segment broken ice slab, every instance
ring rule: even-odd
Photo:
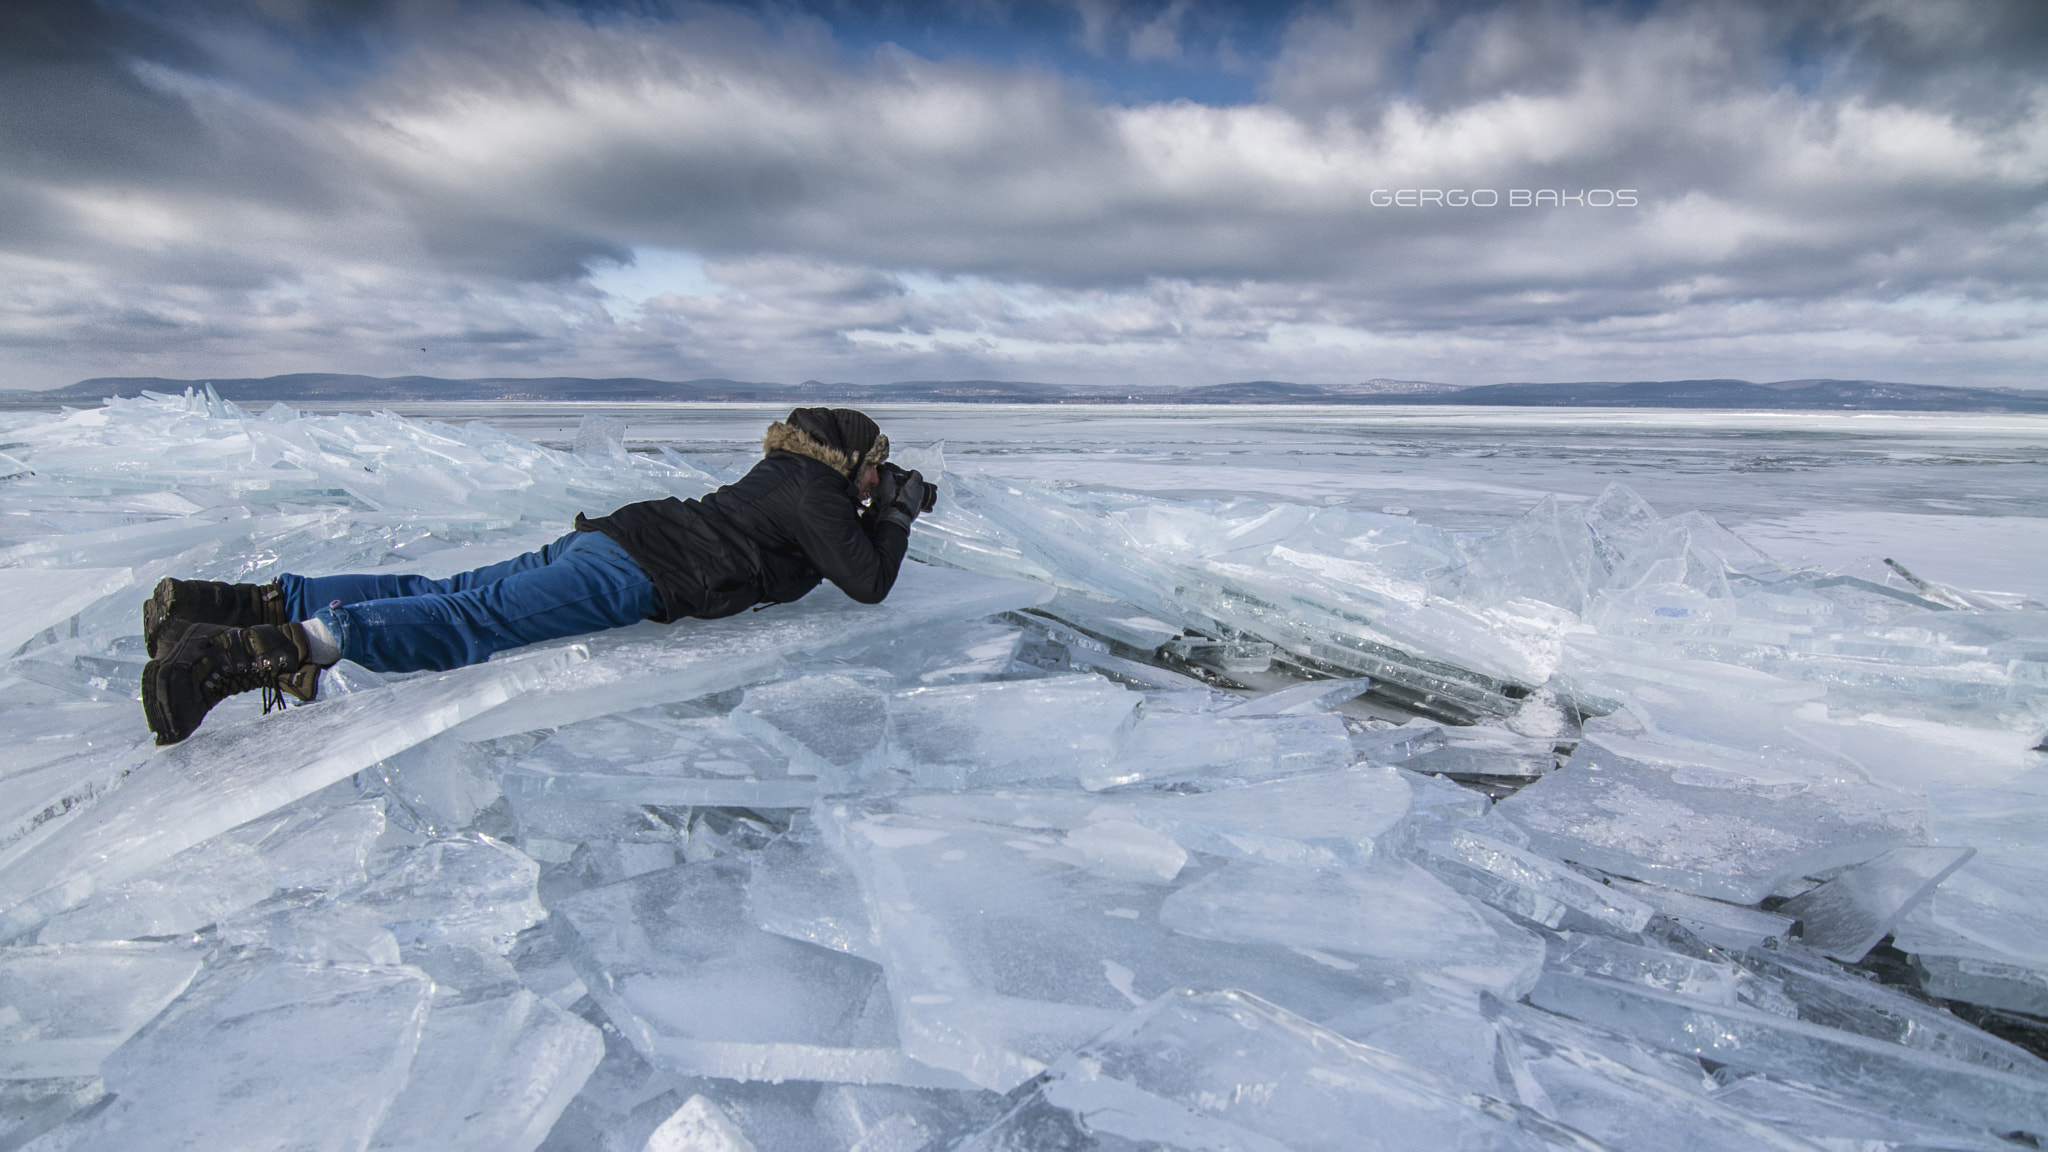
[[[1550,966],[1659,989],[1720,1005],[1737,1005],[1742,972],[1733,964],[1701,959],[1657,948],[1648,948],[1601,936],[1567,932],[1559,940]]]
[[[499,783],[522,827],[568,843],[604,834],[586,819],[594,809],[623,805],[736,806],[759,808],[805,808],[821,790],[817,778],[790,776],[788,758],[742,732],[726,717],[672,717],[660,709],[646,709],[567,725],[499,771]]]
[[[1921,973],[1921,989],[1930,996],[2048,1018],[2048,966],[2035,966],[1987,960],[1975,957],[1921,953],[1914,956],[1914,963]]]
[[[217,925],[220,942],[235,948],[259,947],[304,963],[328,963],[394,965],[404,962],[398,941],[375,911],[315,894],[302,894],[263,902]]]
[[[491,759],[486,748],[443,734],[392,756],[369,769],[410,825],[430,835],[448,834],[469,826],[481,811],[495,802],[502,793],[490,773]]]
[[[1895,849],[1848,870],[1779,906],[1780,913],[1798,918],[1802,945],[1844,963],[1857,963],[1907,913],[1976,852],[1973,848],[1909,847]]]
[[[0,568],[0,602],[9,605],[4,618],[0,618],[0,658],[9,655],[39,633],[62,624],[103,597],[127,587],[132,577],[128,567],[68,569],[56,572],[46,568]]]
[[[414,968],[306,966],[256,954],[211,967],[183,996],[102,1063],[102,1076],[113,1099],[109,1106],[44,1137],[68,1152],[122,1152],[136,1147],[140,1132],[156,1147],[363,1149],[407,1079],[431,997],[432,982]]]
[[[1414,859],[1454,889],[1499,909],[1555,929],[1574,913],[1606,928],[1632,933],[1641,931],[1655,912],[1648,904],[1577,872],[1566,866],[1473,828],[1424,823],[1417,826]]]
[[[504,710],[461,726],[459,738],[478,741],[663,703],[686,700],[762,681],[778,673],[790,658],[805,653],[843,653],[951,620],[971,620],[1035,605],[1052,594],[1048,587],[921,564],[905,564],[888,599],[878,605],[859,605],[832,586],[821,586],[797,602],[716,620],[684,620],[671,625],[644,624],[585,639],[593,658],[547,690],[529,695],[517,709]]]
[[[1784,1133],[1812,1139],[1826,1147],[1936,1148],[1949,1152],[2013,1152],[2014,1142],[1979,1127],[1881,1115],[1814,1087],[1783,1082],[1772,1077],[1752,1074],[1739,1077],[1711,1092],[1709,1099]]]
[[[1245,987],[1317,1019],[1403,994],[1419,976],[1415,966],[1195,938],[1175,932],[1160,919],[1161,903],[1172,889],[1160,881],[1174,861],[1136,840],[1142,832],[1154,849],[1175,847],[1142,827],[1112,820],[1080,821],[1071,840],[1047,829],[888,809],[882,800],[814,809],[821,835],[851,865],[872,917],[876,953],[885,968],[904,1051],[927,1063],[955,1070],[980,1086],[1004,1092],[1043,1070],[1044,1064],[1112,1024],[1132,1006],[1176,987]],[[949,794],[933,798],[945,802],[1000,799]],[[1130,850],[1112,855],[1108,841]],[[1144,862],[1160,865],[1142,876]]]
[[[0,940],[17,937],[52,916],[211,837],[329,785],[474,716],[480,715],[559,675],[583,659],[583,650],[570,646],[401,682],[237,724],[202,729],[181,744],[162,750],[99,801],[69,817],[29,852],[0,865]]]
[[[1363,761],[1375,764],[1397,764],[1446,744],[1445,726],[1431,721],[1416,719],[1401,725],[1375,728],[1349,725],[1347,729],[1354,753]]]
[[[557,903],[553,922],[591,993],[638,1051],[648,1060],[677,1072],[737,1080],[801,1080],[964,1088],[961,1078],[908,1058],[898,1046],[889,996],[878,967],[866,960],[763,931],[755,925],[746,907],[747,866],[729,857],[649,873],[575,894]]]
[[[1038,612],[1062,621],[1100,639],[1112,641],[1146,652],[1152,652],[1180,636],[1181,630],[1173,624],[1147,616],[1128,605],[1068,591],[1062,591],[1038,608]]]
[[[1257,640],[1220,640],[1185,638],[1171,641],[1163,646],[1165,651],[1189,663],[1206,665],[1226,674],[1261,672],[1269,668],[1277,652],[1275,644]]]
[[[1402,763],[1411,770],[1454,777],[1489,777],[1536,778],[1556,768],[1555,741],[1549,737],[1528,738],[1500,726],[1474,725],[1441,727],[1441,745],[1408,756]]]
[[[1141,715],[1113,763],[1079,778],[1084,788],[1097,789],[1154,781],[1186,781],[1207,778],[1254,780],[1305,772],[1329,771],[1347,767],[1355,760],[1342,718],[1325,713],[1228,719],[1211,713],[1177,713],[1160,711]]]
[[[1976,1027],[1941,1008],[1834,963],[1796,945],[1751,950],[1740,958],[1741,965],[1775,981],[1797,1006],[1799,1020],[1888,1041],[1986,1067],[2048,1081],[2048,1062]]]
[[[887,758],[889,676],[878,671],[851,670],[800,676],[750,687],[729,718],[736,728],[787,756],[790,774],[816,778],[824,788],[844,791],[869,777]]]
[[[1132,728],[1141,696],[1096,676],[1065,676],[1041,679],[909,689],[889,697],[887,719],[892,765],[907,771],[922,787],[967,789],[1038,778],[1096,780],[1109,771]]]
[[[603,1035],[590,1024],[522,989],[508,996],[471,1002],[439,1001],[429,1011],[406,1085],[386,1113],[368,1147],[375,1152],[533,1152],[603,1057]]]
[[[364,887],[348,895],[349,903],[373,911],[403,945],[488,941],[513,935],[548,916],[537,895],[538,864],[518,851],[481,833],[467,833],[456,837],[435,840],[404,851]]]
[[[1739,904],[1757,904],[1786,879],[1860,862],[1923,839],[1924,799],[1873,785],[1825,784],[1762,786],[1712,772],[1689,783],[1682,765],[1647,761],[1616,753],[1589,736],[1566,765],[1499,802],[1495,810],[1527,831],[1536,852],[1617,874]]]
[[[1372,685],[1369,677],[1331,680],[1312,680],[1260,695],[1233,706],[1221,709],[1215,714],[1227,718],[1239,718],[1316,713],[1330,710],[1368,691]]]
[[[1542,946],[1527,933],[1508,926],[1504,917],[1492,924],[1459,894],[1422,869],[1403,860],[1381,858],[1366,867],[1307,870],[1240,860],[1189,884],[1169,896],[1160,909],[1160,921],[1179,933],[1203,939],[1266,945],[1428,965],[1433,973],[1490,991],[1520,995],[1542,962]]]
[[[1707,943],[1730,952],[1739,952],[1788,935],[1795,921],[1792,917],[1733,904],[1623,877],[1608,877],[1610,886],[1641,900]]]
[[[1292,1150],[1300,1152],[1356,1152],[1437,1148],[1534,1152],[1548,1143],[1522,1126],[1555,1132],[1555,1127],[1498,1099],[1466,1094],[1395,1056],[1354,1042],[1248,993],[1175,991],[1152,1002],[1050,1067],[1045,1078],[1002,1119],[962,1145],[962,1152],[1000,1152],[1029,1148],[1118,1148]]]
[[[757,925],[767,932],[872,960],[879,960],[872,922],[861,890],[847,863],[828,848],[816,834],[793,832],[773,840],[756,856],[747,885],[747,901]]]
[[[300,809],[258,818],[188,849],[50,919],[37,934],[40,943],[167,936],[196,931],[255,904],[279,890],[318,889],[337,891],[361,883],[370,849],[385,826],[380,804],[374,802],[345,805],[332,810]]]
[[[201,968],[202,954],[188,947],[163,943],[99,942],[0,949],[0,1034],[0,1081],[96,1076],[100,1062],[179,995]]]
[[[1822,1084],[1892,1115],[1938,1117],[2002,1130],[2043,1131],[2048,1124],[2048,1080],[2013,1074],[1847,1032],[1738,1007],[1723,1006],[1644,987],[1569,972],[1548,971],[1529,994],[1533,1005],[1667,1049],[1806,1083]]]
[[[1320,868],[1368,862],[1376,851],[1376,840],[1408,813],[1413,789],[1395,768],[1360,766],[1331,772],[1312,773],[1203,792],[1177,792],[1131,796],[1134,820],[1172,838],[1187,849],[1226,857],[1241,856],[1300,867]]]
[[[1894,933],[1896,946],[1905,952],[1971,956],[1998,962],[2048,967],[2048,912],[2039,895],[2048,877],[2048,855],[2037,848],[2002,848],[1981,851],[1949,876],[1930,897],[1901,918]]]
[[[1581,1027],[1575,1022],[1517,1004],[1494,1005],[1505,1034],[1502,1055],[1522,1104],[1618,1149],[1653,1148],[1675,1152],[1815,1152],[1815,1145],[1702,1094],[1702,1074],[1698,1061],[1640,1047],[1618,1036]]]
[[[868,1152],[911,1152],[949,1147],[957,1136],[982,1128],[1007,1107],[994,1093],[944,1093],[887,1086],[830,1085],[819,1092],[810,1112],[827,1138],[839,1141],[831,1147]]]
[[[105,1098],[105,1091],[97,1075],[26,1081],[0,1081],[0,1147],[11,1151],[28,1146],[39,1136]]]
[[[650,1133],[640,1152],[756,1152],[756,1145],[748,1139],[744,1130],[714,1101],[700,1093],[691,1096]]]
[[[998,677],[1010,672],[1025,635],[1021,628],[990,620],[979,620],[932,627],[907,636],[893,638],[845,656],[850,663],[881,668],[891,674],[900,686],[971,683]]]

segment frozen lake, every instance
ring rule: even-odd
[[[1866,556],[1891,556],[1928,579],[2048,599],[2048,417],[2030,415],[1645,411],[1641,410],[1300,407],[1078,407],[955,405],[882,406],[870,409],[898,443],[942,441],[954,469],[1169,496],[1220,497],[1239,495],[1406,510],[1423,521],[1451,528],[1496,528],[1521,515],[1547,492],[1582,501],[1621,479],[1662,512],[1704,511],[1785,562],[1834,566]],[[580,416],[591,411],[628,420],[628,445],[666,444],[689,456],[739,463],[757,451],[760,427],[786,410],[760,406],[418,404],[395,406],[403,414],[456,421],[479,419],[556,447],[568,447]]]
[[[444,674],[381,675],[343,662],[323,672],[316,702],[265,715],[253,691],[221,703],[187,741],[158,749],[142,722],[139,602],[162,576],[260,583],[285,572],[466,571],[559,537],[576,513],[707,492],[751,466],[773,408],[410,405],[397,414],[263,412],[188,395],[0,421],[0,1148],[35,1152],[277,1146],[542,1152],[1064,1152],[1085,1149],[1963,1149],[1999,1152],[2048,1139],[2048,518],[2048,418],[1431,409],[876,407],[900,462],[930,470],[942,491],[886,601],[862,606],[828,586],[765,610],[540,644]]]

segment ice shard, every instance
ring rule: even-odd
[[[1914,956],[1914,964],[1922,974],[1921,987],[1928,995],[2041,1017],[2048,1017],[2048,966],[2005,963],[1968,956],[1919,953]]]
[[[1503,936],[1459,895],[1422,869],[1401,860],[1376,860],[1368,867],[1309,871],[1246,861],[1235,862],[1176,891],[1159,909],[1162,922],[1181,933],[1205,939],[1309,949],[1341,955],[1428,964],[1432,970],[1500,992],[1525,987],[1529,972],[1510,962],[1502,974]]]
[[[909,689],[889,697],[887,717],[892,763],[908,772],[922,786],[932,788],[983,787],[1031,779],[1055,777],[1095,782],[1109,772],[1134,724],[1140,696],[1097,676],[1069,676],[1041,679]]]
[[[1779,913],[1799,919],[1801,944],[1834,959],[1853,964],[1863,958],[1906,913],[1976,852],[1969,848],[1909,847],[1895,849],[1846,871],[1780,906]]]
[[[1329,710],[1370,690],[1371,682],[1367,677],[1350,679],[1312,680],[1273,691],[1220,710],[1217,715],[1232,718],[1312,713]]]
[[[2037,848],[2004,848],[1979,852],[1938,886],[1930,897],[1901,918],[1895,933],[1898,947],[1907,952],[1972,956],[1993,961],[2048,968],[2048,912],[2039,899],[2041,851]]]
[[[1146,875],[1134,857],[1090,852],[1044,825],[1020,826],[899,810],[873,799],[817,811],[820,833],[851,867],[872,918],[875,954],[885,969],[903,1050],[924,1063],[953,1070],[982,1087],[1005,1091],[1043,1070],[1045,1064],[1112,1024],[1134,1005],[1175,987],[1247,987],[1316,1019],[1403,994],[1422,975],[1412,966],[1330,955],[1308,946],[1297,950],[1191,937],[1164,922],[1163,905],[1177,894],[1162,866]],[[1111,822],[1076,818],[1076,830],[1121,840]],[[1478,942],[1498,948],[1493,928],[1474,916],[1471,931]],[[1148,848],[1135,857],[1170,864]]]
[[[388,1109],[368,1146],[374,1152],[533,1152],[604,1055],[601,1033],[588,1023],[521,988],[508,996],[467,1001],[443,994],[428,1013],[406,1085]]]
[[[1479,828],[1424,824],[1416,830],[1414,859],[1451,887],[1496,908],[1552,928],[1560,927],[1572,913],[1610,929],[1633,933],[1642,930],[1654,913],[1652,907],[1631,895],[1591,879],[1566,866],[1489,835]]]
[[[534,861],[510,847],[478,832],[434,840],[405,851],[362,889],[349,894],[350,903],[374,912],[402,944],[481,943],[511,936],[547,917],[536,890],[539,869]]]
[[[210,970],[163,1013],[102,1063],[102,1076],[113,1098],[108,1106],[45,1137],[71,1152],[116,1152],[136,1147],[138,1132],[163,1147],[295,1147],[339,1152],[363,1148],[406,1083],[430,1000],[431,981],[415,969],[348,966],[305,966],[256,956],[236,959]]]
[[[1943,1009],[1896,988],[1886,986],[1793,944],[1771,949],[1755,949],[1741,956],[1742,965],[1776,982],[1797,1007],[1799,1020],[1887,1041],[1986,1067],[2048,1081],[2048,1061],[1978,1028]]]
[[[1732,952],[1739,952],[1789,935],[1795,921],[1793,917],[1696,895],[1660,885],[1644,883],[1622,877],[1609,877],[1609,885],[1648,904],[1707,943]]]
[[[1496,1098],[1467,1095],[1394,1056],[1348,1040],[1252,995],[1235,991],[1200,994],[1182,991],[1164,995],[1054,1064],[1039,1085],[1005,1117],[963,1145],[963,1152],[997,1152],[1048,1147],[1083,1149],[1157,1148],[1190,1151],[1225,1148],[1261,1152],[1361,1152],[1378,1149],[1454,1148],[1474,1150],[1542,1149],[1549,1143],[1527,1127],[1558,1137],[1566,1134]]]
[[[791,776],[789,758],[739,730],[728,718],[716,716],[670,716],[662,709],[643,709],[567,725],[503,768],[497,778],[521,824],[563,840],[580,840],[588,823],[578,815],[609,805],[730,805],[763,808],[805,808],[822,788],[815,776]]]
[[[97,1076],[101,1062],[184,990],[200,969],[202,954],[189,946],[168,943],[104,942],[0,949],[0,1045],[0,1080],[25,1080]]]
[[[729,717],[735,727],[788,757],[790,774],[816,778],[824,788],[836,791],[846,790],[876,772],[887,758],[888,694],[889,677],[884,673],[854,670],[801,676],[751,687]]]
[[[1893,848],[1913,844],[1924,836],[1924,801],[1912,795],[1868,785],[1754,786],[1715,772],[1689,778],[1682,765],[1653,762],[1617,753],[1588,737],[1566,766],[1501,801],[1495,810],[1527,831],[1533,848],[1555,858],[1737,904],[1757,904],[1786,879],[1865,861]]]
[[[1378,839],[1408,813],[1413,789],[1394,768],[1362,766],[1330,772],[1311,773],[1200,792],[1175,792],[1129,796],[1134,820],[1167,835],[1188,849],[1226,857],[1239,856],[1302,867],[1323,868],[1366,863],[1376,853]]]
[[[1141,783],[1226,779],[1253,780],[1306,772],[1326,771],[1348,767],[1355,759],[1342,720],[1330,714],[1286,715],[1230,719],[1211,713],[1179,713],[1160,711],[1141,715],[1112,764],[1080,777],[1084,787],[1103,788]]]
[[[1751,1118],[1781,1133],[1805,1137],[1824,1148],[1870,1144],[1898,1148],[1938,1148],[1948,1152],[2010,1152],[2014,1144],[2003,1135],[1957,1123],[1883,1115],[1817,1088],[1789,1083],[1764,1075],[1745,1075],[1713,1091],[1710,1100]]]
[[[1532,1004],[1670,1050],[1803,1082],[1819,1082],[1892,1115],[1937,1117],[2013,1131],[2042,1131],[2048,1123],[2048,1080],[1996,1070],[1843,1031],[1742,1008],[1721,1005],[1598,977],[1554,971],[1545,973],[1530,994]]]
[[[0,624],[0,655],[10,654],[40,633],[61,624],[105,596],[127,587],[132,578],[129,568],[88,568],[54,571],[44,568],[0,568],[0,601],[8,604],[8,611]]]
[[[1651,1148],[1698,1152],[1817,1152],[1817,1146],[1706,1095],[1696,1061],[1689,1076],[1675,1067],[1657,1065],[1655,1052],[1628,1052],[1619,1038],[1587,1031],[1566,1020],[1514,1004],[1503,1008],[1498,1018],[1506,1032],[1503,1056],[1511,1065],[1522,1104],[1618,1149]]]
[[[800,653],[846,653],[944,621],[969,620],[1032,606],[1053,594],[1047,587],[919,564],[905,564],[888,599],[879,605],[859,605],[832,586],[822,586],[798,601],[719,620],[687,620],[669,626],[648,624],[603,634],[586,641],[593,658],[570,675],[523,700],[520,707],[463,724],[459,736],[474,741],[550,727],[630,709],[690,699],[770,679]]]
[[[763,931],[754,924],[745,907],[747,867],[729,860],[711,860],[639,876],[565,898],[555,908],[556,925],[581,976],[607,1014],[646,1059],[681,1073],[738,1080],[802,1080],[966,1087],[958,1077],[908,1058],[897,1046],[895,1022],[880,968],[866,960]]]
[[[568,646],[413,680],[298,708],[274,716],[200,732],[153,757],[106,797],[75,815],[25,854],[0,869],[0,939],[18,936],[53,915],[200,842],[315,791],[468,719],[497,707],[574,666],[584,656],[581,649]]]

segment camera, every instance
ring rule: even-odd
[[[891,462],[884,462],[878,466],[881,473],[892,481],[891,487],[898,487],[912,473]],[[936,487],[928,481],[923,484],[919,512],[921,514],[933,512],[936,504]]]

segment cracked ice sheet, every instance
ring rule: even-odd
[[[41,568],[0,569],[0,602],[8,606],[5,616],[0,618],[0,655],[11,653],[39,632],[62,623],[104,597],[129,585],[132,575],[128,567],[72,569],[57,571]]]
[[[15,937],[94,894],[215,835],[297,800],[470,718],[481,715],[562,674],[585,658],[581,647],[546,650],[433,676],[409,679],[236,724],[206,729],[145,761],[121,785],[66,820],[45,825],[50,831],[0,869],[0,940]]]
[[[1501,1099],[1467,1094],[1394,1055],[1348,1040],[1259,998],[1236,991],[1206,994],[1179,991],[1155,1000],[1052,1066],[1049,1078],[1003,1119],[965,1145],[967,1152],[1006,1152],[1011,1149],[1140,1147],[1185,1150],[1232,1149],[1247,1152],[1340,1152],[1453,1148],[1471,1152],[1533,1151],[1552,1145],[1543,1134],[1570,1148],[1572,1135]]]
[[[1529,832],[1532,849],[1551,857],[1733,903],[1755,905],[1787,879],[1865,861],[1887,850],[1924,840],[1924,797],[1878,786],[1849,784],[1763,785],[1718,770],[1697,771],[1622,755],[1589,736],[1567,765],[1501,801],[1495,811]]]
[[[947,621],[975,619],[1035,605],[1054,594],[1047,586],[906,562],[890,595],[881,605],[861,605],[827,584],[796,602],[716,620],[684,620],[671,625],[644,624],[585,639],[593,658],[570,675],[526,697],[517,707],[461,725],[459,738],[475,741],[560,725],[634,708],[689,699],[768,679],[799,654],[846,652]]]
[[[904,1053],[931,1065],[953,1069],[979,1085],[1003,1092],[1042,1070],[1046,1063],[1109,1026],[1132,1007],[1173,988],[1244,988],[1312,1019],[1328,1019],[1372,1001],[1397,998],[1426,976],[1417,965],[1331,955],[1315,949],[1204,939],[1177,932],[1162,918],[1161,904],[1184,873],[1178,859],[1149,873],[1137,866],[1147,837],[1184,858],[1177,846],[1139,826],[1111,820],[1088,825],[1096,834],[1074,843],[1025,828],[897,811],[874,801],[814,810],[822,835],[850,865],[865,894],[874,929],[874,952],[886,971]],[[1493,929],[1473,915],[1472,930],[1494,944]],[[1125,851],[1108,852],[1100,841],[1112,840]]]
[[[433,982],[416,968],[348,965],[309,966],[258,953],[210,968],[188,992],[102,1063],[102,1075],[114,1099],[108,1108],[45,1137],[39,1149],[118,1152],[138,1148],[292,1148],[337,1152],[362,1148],[406,1082],[428,1011]]]

